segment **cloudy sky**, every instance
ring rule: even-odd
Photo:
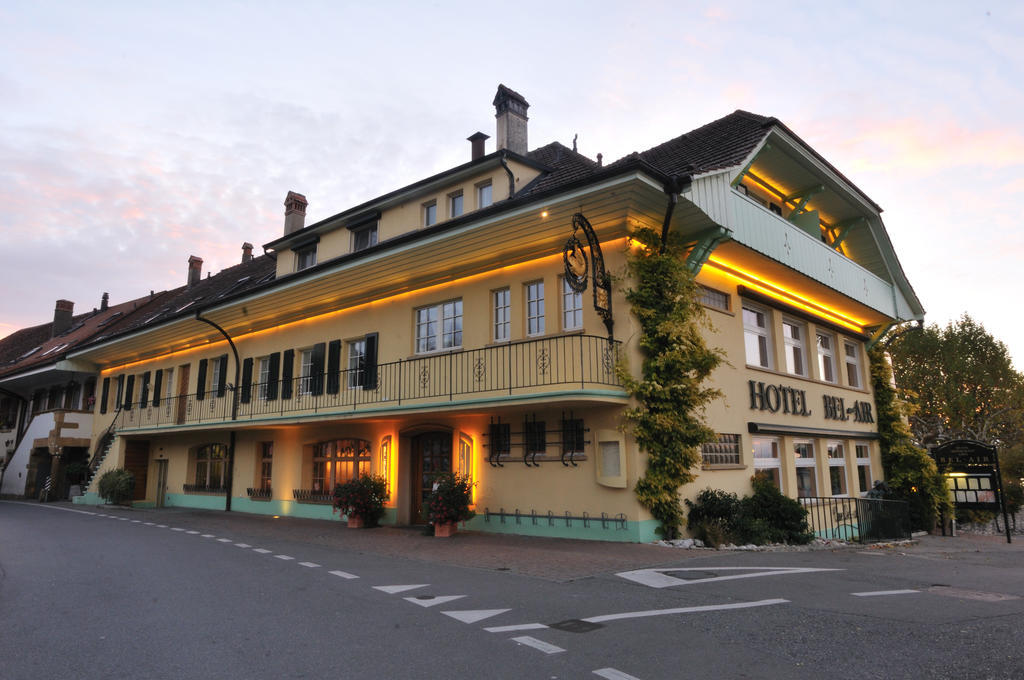
[[[5,0],[0,6],[0,226],[7,254],[0,269],[0,335],[51,319],[55,299],[72,299],[77,313],[97,306],[105,290],[114,303],[185,283],[188,255],[202,256],[206,272],[239,262],[241,242],[266,243],[283,233],[283,197],[291,189],[310,199],[308,223],[467,160],[471,132],[494,134],[492,95],[501,81],[530,100],[530,146],[579,137],[580,152],[610,160],[657,144],[739,108],[780,118],[884,208],[886,226],[931,322],[946,323],[967,311],[1010,347],[1017,367],[1024,370],[1024,319],[1012,293],[1024,259],[1024,2],[697,3],[685,2],[321,2],[60,2]]]

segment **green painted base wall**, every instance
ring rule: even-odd
[[[97,506],[103,504],[103,500],[96,492],[88,492],[81,496],[77,496],[72,499],[73,504]]]
[[[583,520],[572,520],[568,527],[565,521],[556,519],[553,526],[549,524],[547,518],[538,518],[536,524],[528,517],[522,517],[517,525],[515,519],[506,517],[504,523],[497,517],[491,517],[488,522],[483,515],[478,515],[466,523],[466,529],[483,532],[533,536],[623,542],[651,542],[658,539],[655,530],[658,525],[657,520],[627,521],[624,528],[616,528],[621,526],[609,521],[606,528],[602,528],[600,520],[589,520],[589,527],[584,527]]]

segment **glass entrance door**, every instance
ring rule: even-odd
[[[419,524],[428,522],[425,511],[435,475],[439,472],[451,471],[452,457],[452,434],[448,432],[432,432],[415,436],[412,441],[413,457],[412,523]]]

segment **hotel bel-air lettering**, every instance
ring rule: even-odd
[[[807,399],[805,391],[783,385],[766,384],[762,382],[749,380],[750,406],[752,410],[766,411],[770,413],[775,413],[780,411],[785,414],[790,414],[804,416],[810,416],[812,412],[807,407]]]

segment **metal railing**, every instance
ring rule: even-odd
[[[885,500],[869,498],[822,497],[803,497],[798,500],[808,512],[808,523],[816,536],[822,538],[855,541],[863,543],[888,540],[909,539],[911,535],[909,505],[906,501]]]
[[[303,489],[293,489],[293,498],[296,502],[303,503],[326,504],[333,504],[334,500],[334,496],[332,492],[319,490]]]
[[[239,393],[238,421],[290,414],[316,414],[350,411],[383,405],[419,405],[471,396],[483,398],[569,386],[622,388],[616,370],[620,344],[598,336],[568,335],[430,355],[378,364],[375,384],[363,370],[354,369],[265,383],[255,383]],[[214,391],[161,399],[157,405],[137,403],[121,411],[116,420],[118,429],[217,423],[231,420],[233,394],[230,386],[219,395]]]

